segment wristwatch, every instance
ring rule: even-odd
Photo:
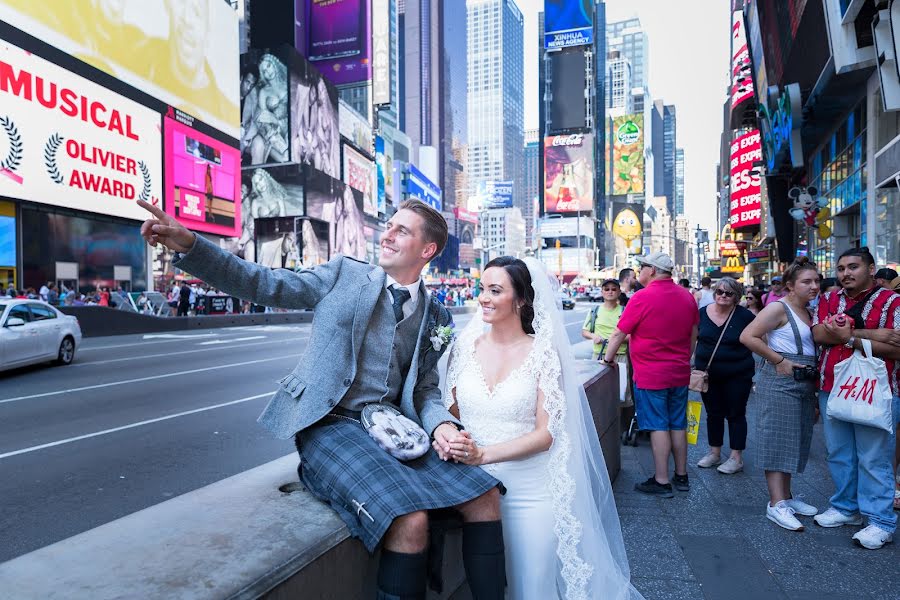
[[[845,344],[846,347],[850,349],[854,349],[854,344],[856,340],[855,336],[851,336]]]
[[[603,363],[611,366],[615,364],[615,361],[613,360],[608,360],[604,357],[601,361]]]

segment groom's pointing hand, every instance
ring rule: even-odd
[[[137,204],[152,214],[154,218],[146,220],[141,227],[141,234],[148,244],[154,247],[159,243],[176,252],[187,253],[192,248],[195,240],[195,234],[190,231],[158,207],[138,199]]]

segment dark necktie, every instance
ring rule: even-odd
[[[399,323],[404,317],[402,307],[405,302],[411,299],[411,293],[404,287],[394,286],[389,288],[393,298],[393,309],[396,321]]]

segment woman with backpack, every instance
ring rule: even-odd
[[[619,301],[620,291],[619,281],[615,279],[606,279],[601,286],[603,304],[594,306],[586,319],[582,329],[582,336],[593,341],[592,359],[597,360],[603,356],[605,345],[615,329],[624,310]],[[627,340],[619,348],[616,355],[616,361],[619,365],[620,391],[620,401],[626,405],[630,405],[631,397],[629,382],[629,376],[627,346]]]

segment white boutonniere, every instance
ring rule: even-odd
[[[439,351],[447,344],[448,344],[454,339],[454,330],[452,326],[438,326],[433,328],[430,335],[430,341],[434,350]]]

